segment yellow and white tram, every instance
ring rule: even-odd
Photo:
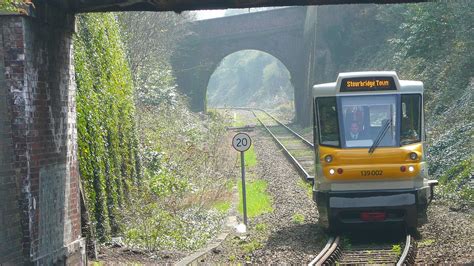
[[[419,81],[400,80],[395,72],[381,71],[379,72],[360,72],[340,73],[336,82],[316,85],[313,88],[314,114],[315,172],[313,191],[313,198],[317,204],[320,222],[324,227],[333,229],[342,224],[393,222],[401,222],[410,228],[418,227],[427,220],[426,211],[433,194],[433,188],[438,182],[427,178],[427,168],[424,155],[423,83]]]

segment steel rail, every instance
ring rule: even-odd
[[[405,246],[403,252],[400,257],[396,265],[399,266],[406,265],[404,264],[409,264],[409,259],[410,251],[412,250],[411,245],[411,235],[409,234],[408,233],[406,237]]]
[[[233,107],[229,109],[246,110],[248,110],[253,112],[253,110],[257,110],[263,112],[267,115],[269,116],[279,124],[284,127],[294,135],[298,138],[302,140],[306,145],[312,148],[314,148],[314,144],[307,140],[296,132],[280,121],[267,111],[264,109],[260,108],[240,107]],[[225,108],[214,108],[217,109],[227,109]]]
[[[312,148],[314,148],[314,144],[307,140],[296,132],[284,124],[276,118],[271,114],[265,110],[264,109],[256,108],[258,110],[263,112],[269,116],[279,124],[284,127],[294,135],[300,139],[308,146]]]
[[[323,249],[316,257],[316,258],[311,261],[308,265],[308,266],[321,265],[329,258],[336,249],[339,244],[340,238],[339,236],[335,237],[331,236]]]
[[[284,153],[289,159],[296,167],[298,171],[299,172],[304,176],[307,181],[310,181],[314,179],[314,177],[308,174],[304,168],[302,166],[296,159],[289,151],[279,140],[263,122],[257,115],[254,110],[251,109],[252,114],[253,113],[256,118],[269,133],[276,142],[284,151]]]
[[[324,248],[321,251],[307,266],[320,265],[328,265],[337,264],[337,260],[342,259],[341,249],[339,245],[340,240],[339,236],[335,237],[330,237]],[[397,266],[408,265],[414,264],[414,248],[412,244],[411,237],[408,233],[405,239],[405,244],[404,249],[398,260],[396,264]],[[360,260],[360,264],[369,263],[371,259],[367,257],[367,262],[361,261]]]

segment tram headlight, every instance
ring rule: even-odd
[[[411,160],[415,160],[419,158],[418,157],[417,153],[413,152],[411,152],[409,156]]]
[[[414,166],[409,166],[408,168],[409,172],[413,172],[415,170]]]
[[[334,175],[335,171],[334,169],[330,169],[329,172],[331,175]]]
[[[333,161],[333,157],[330,155],[326,155],[324,159],[326,163],[331,163]]]

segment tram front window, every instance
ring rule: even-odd
[[[381,138],[378,146],[388,147],[397,145],[397,132],[396,127],[397,107],[396,103],[397,99],[395,95],[375,95],[370,96],[349,96],[341,97],[341,106],[340,110],[341,116],[341,130],[345,147],[350,147],[367,148],[372,146],[378,137]],[[386,125],[388,129],[381,133]]]

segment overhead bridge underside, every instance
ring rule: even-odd
[[[189,10],[217,9],[236,8],[245,8],[271,6],[291,6],[314,5],[354,4],[367,3],[396,3],[419,2],[428,2],[421,0],[44,0],[43,2],[51,3],[57,6],[75,13],[86,12],[121,11],[174,11],[179,12]]]

